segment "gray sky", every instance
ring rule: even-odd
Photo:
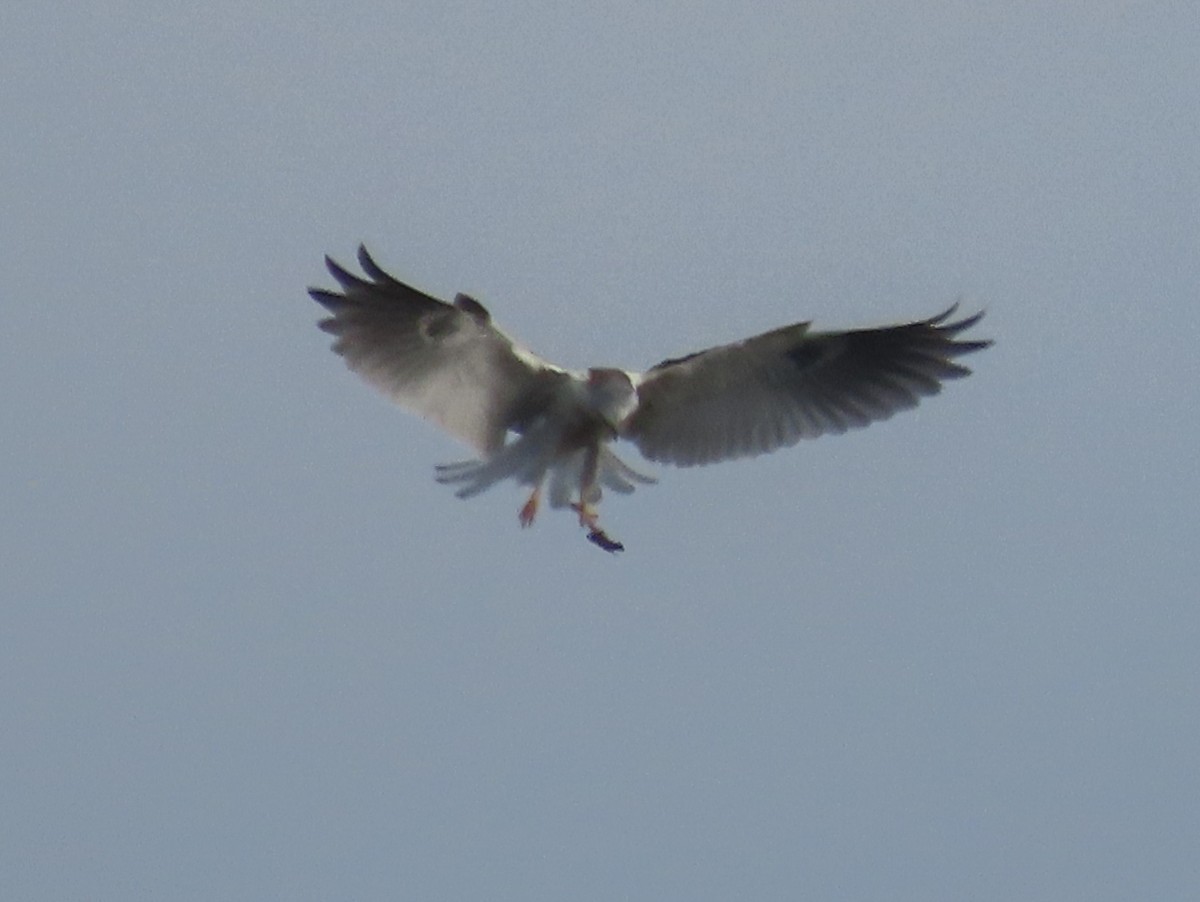
[[[1200,705],[1196,338],[1200,335],[1200,19],[1191,3],[739,4],[458,4],[5,4],[0,14],[5,329],[0,334],[0,895],[7,899],[1185,899],[1200,885]],[[929,316],[957,298],[988,309],[974,376],[895,421],[748,462],[659,473],[661,485],[603,504],[603,522],[630,550],[615,559],[589,545],[569,514],[517,529],[520,494],[508,484],[467,504],[433,482],[432,467],[464,450],[361,385],[330,352],[305,286],[326,283],[321,254],[349,260],[361,239],[397,274],[439,295],[475,292],[509,331],[560,364],[639,366],[805,318],[832,329]]]

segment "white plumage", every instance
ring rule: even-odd
[[[971,372],[953,358],[988,347],[990,341],[958,339],[983,313],[951,322],[955,306],[932,318],[901,325],[837,332],[810,332],[808,322],[791,325],[740,341],[665,361],[641,373],[612,368],[572,372],[544,361],[502,333],[481,303],[460,293],[450,305],[399,281],[380,268],[362,246],[357,256],[367,279],[353,275],[327,257],[326,264],[342,293],[312,288],[309,294],[333,314],[320,323],[350,368],[405,407],[433,421],[477,451],[478,459],[439,466],[437,480],[456,486],[459,497],[469,497],[508,477],[533,489],[519,516],[523,526],[531,525],[546,484],[552,507],[573,506],[592,541],[612,552],[623,548],[599,528],[595,509],[603,486],[621,494],[654,480],[628,467],[607,445],[618,437],[633,442],[645,458],[684,467],[765,453],[828,433],[840,433],[881,420],[941,390],[942,382]]]

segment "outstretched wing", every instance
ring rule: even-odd
[[[502,446],[507,430],[536,414],[539,405],[544,404],[550,384],[557,382],[562,372],[523,349],[493,325],[488,311],[474,299],[460,294],[451,305],[400,282],[380,268],[362,246],[357,255],[367,280],[352,274],[326,256],[326,264],[342,293],[310,287],[309,294],[332,313],[319,327],[337,337],[333,347],[352,370],[405,407],[433,421],[485,455]]]
[[[638,388],[639,407],[622,425],[622,435],[636,443],[645,458],[681,466],[697,465],[769,452],[807,438],[863,427],[917,404],[920,397],[938,393],[944,380],[966,376],[970,371],[953,359],[988,346],[991,342],[958,340],[957,335],[977,323],[983,313],[951,322],[956,305],[936,317],[904,325],[842,332],[810,333],[808,322],[792,325],[739,342],[661,363],[642,375]]]

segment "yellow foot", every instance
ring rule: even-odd
[[[572,503],[570,507],[578,513],[580,526],[594,531],[598,529],[598,513],[584,503]]]
[[[533,491],[528,499],[519,512],[519,520],[522,528],[527,528],[533,524],[539,507],[540,499],[540,488]]]

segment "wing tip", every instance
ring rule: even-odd
[[[335,292],[327,289],[310,286],[307,291],[310,298],[320,304],[328,310],[334,312],[345,305],[346,299],[344,295]]]
[[[344,291],[353,287],[364,284],[363,280],[346,269],[330,256],[326,253],[324,260],[326,268],[330,274],[338,283]]]
[[[359,244],[356,255],[360,265],[365,273],[376,283],[391,283],[396,280],[382,268],[374,259],[363,242]]]
[[[988,311],[984,308],[973,314],[954,321],[948,321],[958,309],[960,304],[956,302],[940,314],[923,321],[918,324],[932,329],[934,334],[945,343],[945,352],[958,356],[986,349],[994,343],[994,339],[981,339],[957,340],[958,335],[972,328],[982,321]]]
[[[374,284],[393,284],[396,280],[378,265],[364,244],[360,244],[356,254],[357,260],[370,282],[351,272],[328,254],[324,255],[325,268],[344,291]],[[337,296],[324,289],[309,287],[309,294],[322,303],[325,303],[315,296],[317,292],[326,297]]]

